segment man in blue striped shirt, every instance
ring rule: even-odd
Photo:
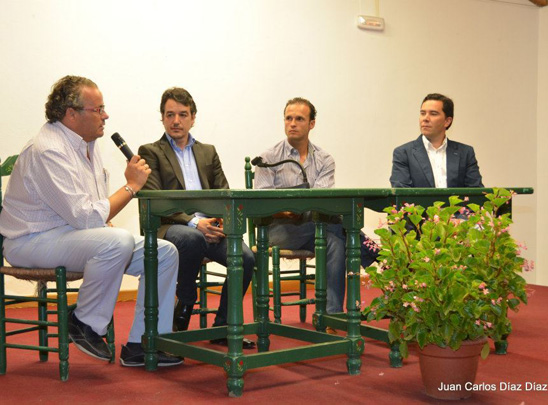
[[[266,163],[274,163],[289,159],[299,162],[305,170],[308,182],[311,188],[331,188],[335,186],[335,162],[332,156],[309,140],[309,132],[315,127],[316,109],[309,100],[298,97],[288,101],[284,110],[284,117],[286,138],[260,155]],[[345,235],[341,224],[329,224],[327,228],[327,313],[343,312],[343,307],[345,292],[346,263],[345,248]],[[276,215],[274,222],[269,227],[269,243],[284,249],[301,249],[314,251],[315,226],[308,215],[285,212]],[[304,183],[301,169],[296,164],[284,164],[273,167],[256,167],[254,187],[257,189],[292,188]],[[375,252],[371,252],[367,245],[362,245],[362,264],[365,268],[372,263],[376,256]]]

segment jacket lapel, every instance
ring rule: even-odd
[[[176,156],[166,136],[164,135],[161,143],[161,147],[165,155],[167,160],[173,169],[177,179],[181,185],[183,190],[185,189],[185,186],[183,174]]]
[[[432,169],[428,155],[425,148],[422,139],[422,134],[418,139],[414,141],[413,148],[413,155],[417,161],[418,165],[422,170],[424,175],[428,182],[430,187],[435,187],[435,183]]]
[[[458,145],[452,141],[448,140],[447,150],[446,154],[447,172],[447,187],[455,187],[456,184],[458,184],[459,162],[459,152]]]

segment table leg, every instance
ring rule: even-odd
[[[350,349],[348,355],[347,366],[349,374],[360,374],[361,362],[361,355],[364,349],[364,340],[360,332],[361,313],[360,312],[361,301],[360,292],[360,254],[361,248],[359,231],[363,225],[363,204],[353,202],[353,214],[349,223],[345,221],[345,225],[347,237],[346,243],[347,271],[347,337],[351,342]]]
[[[242,349],[243,337],[243,309],[242,296],[243,290],[242,286],[243,280],[242,235],[234,234],[229,234],[227,237],[227,251],[228,297],[228,323],[227,330],[228,350],[225,360],[225,370],[227,374],[227,386],[230,397],[238,397],[242,396],[244,383],[243,377],[246,367]]]
[[[145,307],[144,311],[145,321],[145,331],[143,339],[145,354],[145,368],[148,372],[157,370],[158,357],[156,349],[156,342],[155,340],[158,335],[158,328],[157,330],[158,321],[158,258],[156,229],[144,229],[144,261],[145,283]]]

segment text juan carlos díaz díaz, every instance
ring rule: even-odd
[[[471,382],[464,383],[464,391],[540,391],[548,391],[548,383],[527,382],[523,383],[501,382],[499,384],[491,383],[482,383],[476,384]],[[462,391],[463,387],[462,384],[447,384],[442,382],[437,391]]]

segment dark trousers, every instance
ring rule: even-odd
[[[168,230],[164,238],[172,243],[177,247],[179,254],[179,261],[178,278],[176,292],[177,298],[185,305],[194,305],[197,299],[197,292],[196,279],[200,269],[203,259],[207,258],[226,267],[227,263],[227,240],[223,239],[218,243],[208,243],[202,233],[198,230],[185,225],[176,224],[171,226]],[[254,267],[254,255],[247,245],[242,242],[243,260],[243,293],[245,293],[251,281]],[[227,324],[227,311],[228,299],[228,277],[223,285],[220,302],[217,314],[214,322],[214,326],[221,326]]]

